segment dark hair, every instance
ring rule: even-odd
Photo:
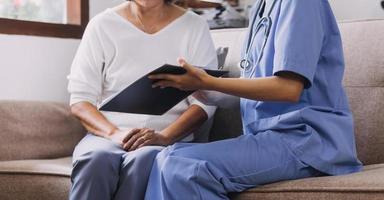
[[[164,0],[165,3],[169,4],[175,2],[175,0]],[[133,1],[131,0],[126,0],[129,1]]]

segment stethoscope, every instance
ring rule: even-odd
[[[273,9],[276,2],[276,0],[273,0],[272,4],[267,13],[267,15],[260,18],[255,29],[254,28],[257,18],[260,14],[262,7],[266,6],[266,0],[261,0],[259,3],[252,21],[248,38],[247,42],[248,41],[245,54],[243,59],[241,60],[240,65],[244,72],[253,69],[252,70],[249,76],[252,76],[255,71],[256,67],[259,63],[263,55],[268,39],[271,30],[272,24],[271,14]],[[251,49],[254,43],[257,34],[263,26],[265,27],[264,36],[264,40],[262,44],[262,46],[255,64],[253,66],[255,67],[252,67],[252,63],[249,57]],[[256,31],[254,35],[253,33],[254,29]]]

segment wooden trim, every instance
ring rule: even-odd
[[[62,24],[48,23],[19,20],[12,19],[0,18],[0,33],[8,34],[25,35],[43,36],[48,37],[71,38],[81,38],[87,24],[89,20],[89,0],[81,0],[81,19],[77,21],[82,23],[77,25],[73,24]]]
[[[81,25],[83,28],[84,31],[89,21],[89,0],[81,0]]]

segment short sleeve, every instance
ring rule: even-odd
[[[321,8],[319,0],[288,0],[282,2],[280,13],[277,23],[275,35],[275,48],[274,67],[273,71],[274,75],[278,75],[282,72],[287,71],[301,75],[306,79],[305,88],[311,87],[317,69],[324,38],[324,31],[323,29]]]
[[[211,69],[217,69],[218,63],[217,57],[212,38],[210,33],[208,24],[204,20],[204,23],[199,23],[200,25],[195,29],[199,31],[197,31],[191,41],[192,41],[190,48],[190,54],[188,60],[192,65],[206,68]],[[216,106],[208,106],[202,103],[193,97],[191,96],[187,98],[191,105],[197,105],[201,107],[207,114],[209,119],[212,117],[216,109]]]
[[[70,105],[80,102],[85,101],[91,103],[96,106],[101,95],[102,91],[102,72],[104,64],[104,60],[103,49],[98,35],[97,22],[91,21],[88,25],[85,31],[81,42],[74,59],[71,67],[71,71],[68,77],[69,82],[68,87],[68,91],[70,94]]]

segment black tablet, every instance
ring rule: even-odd
[[[184,91],[174,88],[151,88],[154,81],[149,79],[148,76],[152,74],[173,74],[180,75],[186,73],[186,70],[182,67],[165,64],[142,77],[126,88],[109,101],[100,107],[100,110],[105,111],[128,113],[155,115],[161,115],[165,113],[184,99],[193,93],[195,91]],[[220,77],[228,73],[228,71],[212,70],[205,69],[206,72],[211,75],[216,77]]]

